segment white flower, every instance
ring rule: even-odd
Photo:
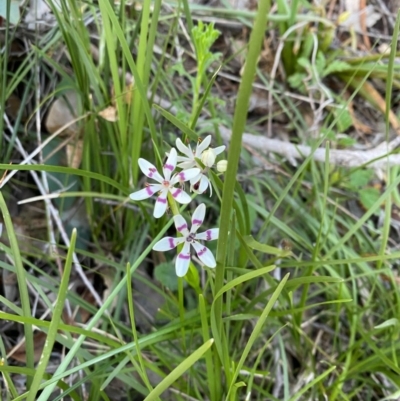
[[[225,146],[220,146],[216,148],[209,148],[211,141],[211,135],[208,135],[203,141],[198,143],[195,152],[191,149],[190,145],[185,146],[179,138],[176,139],[176,145],[178,149],[184,156],[178,156],[177,161],[179,162],[178,167],[185,169],[195,167],[202,168],[195,159],[200,159],[206,168],[190,180],[191,186],[191,190],[200,194],[206,191],[208,186],[210,189],[210,197],[212,193],[212,188],[211,183],[206,174],[210,168],[214,165],[217,156],[225,150]]]
[[[188,204],[191,200],[190,196],[180,188],[175,187],[176,184],[185,182],[198,175],[200,172],[200,168],[191,168],[176,174],[171,179],[171,174],[175,169],[177,161],[177,153],[175,148],[172,148],[166,162],[163,167],[163,176],[159,174],[155,166],[146,160],[139,157],[138,163],[141,170],[146,176],[153,179],[159,183],[155,184],[150,184],[146,186],[146,188],[130,194],[130,198],[137,201],[149,198],[156,193],[158,193],[153,215],[156,218],[163,216],[167,208],[168,202],[167,197],[169,191],[176,201],[182,204]]]
[[[216,266],[216,261],[212,253],[208,248],[201,244],[198,240],[202,240],[209,241],[218,239],[219,228],[209,229],[201,233],[196,232],[203,222],[206,209],[205,204],[200,204],[193,213],[192,220],[192,226],[190,232],[184,218],[180,215],[175,215],[174,218],[175,226],[177,230],[183,236],[178,238],[166,237],[157,242],[153,247],[153,250],[164,252],[168,250],[172,250],[180,244],[184,243],[182,250],[177,256],[175,265],[177,277],[181,277],[185,276],[188,270],[191,258],[191,245],[194,248],[200,260],[208,267],[213,268]]]

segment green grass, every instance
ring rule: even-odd
[[[234,10],[225,2],[218,8],[193,4],[186,0],[177,2],[145,1],[140,4],[62,0],[60,7],[50,3],[57,24],[32,33],[33,42],[22,58],[12,59],[9,43],[0,55],[0,107],[3,111],[12,94],[18,96],[21,103],[15,114],[0,121],[2,163],[0,169],[9,175],[1,184],[0,207],[3,218],[0,270],[16,275],[14,288],[3,280],[0,290],[0,390],[4,400],[165,400],[373,400],[396,399],[400,385],[399,357],[400,303],[398,273],[398,234],[394,217],[398,207],[399,167],[390,167],[379,177],[366,166],[350,169],[329,164],[330,151],[343,147],[343,131],[347,141],[364,143],[362,137],[356,136],[348,109],[349,103],[374,105],[376,99],[365,97],[365,82],[385,88],[385,111],[374,109],[390,140],[390,110],[397,113],[398,62],[396,58],[400,17],[393,28],[390,56],[378,54],[372,49],[354,58],[345,47],[330,47],[333,22],[306,1],[260,1],[258,10]],[[213,148],[222,144],[220,126],[232,131],[227,150],[219,159],[228,159],[228,169],[223,175],[214,170],[209,174],[214,193],[195,195],[191,204],[183,207],[169,197],[171,211],[158,220],[153,218],[154,197],[140,202],[130,201],[129,194],[143,187],[146,180],[138,166],[140,156],[160,169],[177,136],[195,148],[197,140],[211,134]],[[198,268],[192,263],[186,278],[177,278],[174,272],[174,251],[156,252],[151,249],[163,236],[177,237],[172,216],[180,213],[187,221],[199,203],[206,203],[205,228],[219,227],[219,240],[208,244],[216,259],[216,269]],[[20,164],[28,155],[41,149],[46,156],[67,138],[62,132],[49,140],[42,119],[52,101],[68,90],[77,93],[76,115],[84,150],[79,168],[67,165],[60,151],[42,165],[37,154],[28,163]],[[280,128],[292,142],[326,149],[325,163],[314,162],[312,153],[294,166],[277,154],[258,157],[263,151],[242,146],[243,132],[265,135],[269,122],[274,138],[282,139]],[[282,71],[273,77],[264,63],[266,26],[286,40],[278,56]],[[255,80],[274,103],[262,116],[247,113]],[[317,123],[317,135],[309,136],[308,106],[326,100],[323,96],[333,96]],[[235,55],[224,52],[230,41],[244,40],[245,64],[234,72]],[[223,74],[235,72],[239,80],[233,108],[229,105]],[[198,23],[210,16],[250,30],[239,35],[227,25]],[[98,115],[110,105],[116,108],[118,120],[111,123]],[[22,360],[8,355],[20,338],[25,340]],[[6,38],[22,35],[20,27],[6,25]],[[34,183],[34,174],[48,182],[50,195]],[[93,288],[87,288],[78,273],[78,261]],[[57,227],[60,221],[70,242],[67,248]],[[44,346],[37,344],[39,331],[47,334]],[[46,227],[44,237],[38,234],[40,223]],[[52,199],[57,214],[44,200]],[[58,253],[48,252],[51,240]],[[27,379],[21,387],[19,375]]]

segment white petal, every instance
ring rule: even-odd
[[[179,182],[180,183],[191,180],[191,179],[199,174],[201,170],[198,168],[190,168],[192,169],[183,170],[180,172],[174,175],[171,180],[171,184],[174,185]]]
[[[203,193],[208,189],[206,188],[210,187],[210,197],[212,193],[212,186],[210,181],[207,176],[203,174],[200,181],[199,189],[199,193]]]
[[[155,193],[159,191],[162,187],[160,184],[154,184],[148,186],[141,190],[135,192],[129,195],[131,199],[137,201],[149,198],[150,197]]]
[[[184,158],[188,161],[183,161],[182,159],[182,162],[177,164],[177,167],[182,168],[180,169],[186,170],[196,166],[196,161],[194,160],[189,160],[186,158]]]
[[[176,226],[177,231],[183,235],[185,237],[189,236],[189,232],[187,224],[185,219],[180,215],[175,215],[174,218],[175,228]]]
[[[178,277],[182,277],[185,276],[189,268],[191,258],[190,253],[190,245],[187,241],[185,243],[182,250],[178,255],[175,263],[176,273]]]
[[[157,181],[161,183],[162,183],[163,179],[163,178],[158,172],[155,166],[146,160],[142,158],[139,158],[138,161],[139,166],[144,175]]]
[[[200,179],[197,184],[198,185],[193,184],[191,187],[191,188],[195,193],[202,194],[206,191],[209,186],[210,188],[210,195],[211,197],[212,191],[211,183],[206,175],[202,174],[201,173]]]
[[[213,148],[213,150],[217,156],[218,155],[221,154],[225,149],[226,147],[227,146],[223,145],[215,148]]]
[[[177,161],[177,153],[175,148],[171,148],[166,162],[163,167],[163,169],[165,180],[169,181],[172,173],[175,169]]]
[[[189,163],[189,161],[193,162],[194,160],[193,156],[192,158],[185,156],[177,155],[177,162],[183,162],[188,161]]]
[[[160,251],[162,252],[167,251],[173,249],[179,244],[185,241],[185,239],[181,237],[180,238],[166,237],[159,241],[154,245],[152,249],[156,251]]]
[[[204,220],[206,209],[205,203],[201,203],[195,210],[192,216],[192,226],[190,232],[193,233],[197,232],[198,229],[202,224]]]
[[[201,158],[201,154],[204,150],[208,148],[211,142],[211,135],[208,135],[202,142],[198,144],[196,149],[195,156],[197,158]]]
[[[157,198],[154,209],[153,215],[155,218],[159,218],[163,216],[166,210],[168,205],[167,196],[168,191],[164,189],[161,193]]]
[[[196,251],[197,255],[202,262],[207,266],[211,268],[217,267],[216,266],[216,262],[214,256],[210,250],[206,247],[198,242],[194,241],[192,244]]]
[[[187,204],[191,202],[192,198],[185,192],[182,189],[173,187],[174,188],[170,188],[169,190],[176,201],[181,204]]]
[[[190,144],[189,146],[185,146],[182,141],[178,138],[176,140],[176,146],[181,153],[185,155],[190,159],[194,159],[194,156],[192,151],[190,147]]]
[[[196,234],[195,239],[198,240],[202,240],[209,241],[218,239],[219,233],[219,228],[212,228],[214,229],[209,229],[204,232]]]
[[[202,176],[202,173],[200,173],[198,174],[191,179],[190,178],[190,183],[192,186],[196,184],[198,182],[199,182]]]

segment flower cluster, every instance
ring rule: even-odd
[[[176,147],[182,155],[178,155],[176,148],[171,148],[161,174],[154,165],[141,157],[138,161],[139,166],[144,175],[156,182],[148,184],[144,188],[131,194],[130,199],[137,201],[143,200],[157,194],[153,215],[157,219],[164,215],[168,207],[168,193],[176,203],[187,204],[192,201],[191,196],[184,190],[185,182],[190,182],[190,191],[200,194],[205,192],[209,188],[211,197],[212,191],[212,185],[207,175],[210,169],[215,165],[216,157],[225,150],[225,146],[210,148],[211,134],[202,141],[198,143],[195,151],[189,146],[184,145],[180,139],[176,139]],[[185,218],[178,214],[174,216],[175,227],[180,237],[165,237],[154,245],[153,250],[164,252],[175,248],[179,245],[183,245],[176,259],[175,267],[177,276],[182,277],[187,273],[191,259],[191,247],[193,247],[200,261],[205,265],[211,268],[216,267],[216,261],[211,251],[199,241],[210,241],[218,238],[218,229],[214,228],[201,233],[196,233],[203,222],[206,210],[205,204],[201,203],[192,214],[192,224],[189,231]],[[217,163],[217,170],[223,173],[228,165],[224,159]],[[175,172],[176,167],[180,168],[180,172]]]

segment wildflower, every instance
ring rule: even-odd
[[[200,260],[208,267],[213,268],[217,265],[213,254],[209,249],[199,242],[199,240],[209,241],[218,239],[219,228],[209,229],[201,233],[197,233],[197,231],[203,222],[206,209],[204,202],[197,207],[192,216],[192,225],[190,231],[184,218],[180,215],[174,215],[174,221],[177,231],[183,236],[175,238],[171,237],[166,237],[157,242],[153,247],[153,250],[164,252],[164,251],[171,250],[183,243],[183,247],[176,259],[175,265],[177,277],[181,277],[185,276],[188,270],[191,258],[191,246],[194,248]]]
[[[155,166],[143,158],[139,158],[138,163],[141,170],[146,176],[153,179],[159,183],[155,184],[150,184],[146,186],[146,188],[130,194],[130,198],[137,201],[149,198],[156,193],[158,193],[153,215],[156,218],[163,216],[167,208],[168,202],[167,197],[169,191],[178,203],[187,204],[191,202],[191,197],[181,188],[174,187],[177,183],[183,185],[183,183],[200,174],[200,168],[195,168],[187,169],[176,174],[171,177],[172,173],[175,169],[177,161],[177,151],[172,147],[166,162],[163,167],[163,176],[158,172]]]
[[[211,148],[209,147],[211,140],[211,135],[208,135],[203,141],[198,143],[195,152],[191,149],[190,145],[185,146],[179,138],[176,139],[176,145],[178,149],[184,156],[178,156],[177,161],[179,162],[178,167],[185,169],[193,167],[203,168],[199,164],[196,159],[200,159],[205,167],[198,175],[190,179],[191,186],[191,190],[197,193],[202,193],[206,191],[209,186],[210,190],[210,196],[212,193],[212,188],[211,183],[207,176],[208,170],[213,167],[217,156],[225,150],[225,146],[220,146],[216,148]]]

